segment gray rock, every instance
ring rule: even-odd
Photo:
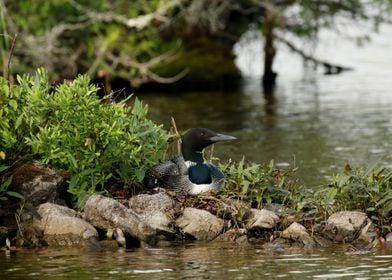
[[[336,244],[332,241],[323,237],[318,234],[314,234],[313,237],[314,241],[320,246],[326,248],[330,248],[336,246]]]
[[[367,220],[367,224],[364,226],[362,228],[356,241],[363,242],[367,244],[374,243],[373,245],[375,246],[379,243],[375,242],[377,238],[377,234],[373,225],[372,221],[368,218]]]
[[[229,241],[233,242],[238,240],[240,238],[247,235],[247,230],[245,229],[231,229],[219,235],[215,240],[220,241]]]
[[[173,199],[164,193],[159,193],[151,195],[145,194],[138,195],[130,198],[129,202],[129,206],[131,210],[140,215],[141,219],[147,223],[150,227],[156,230],[158,234],[173,235],[174,231],[171,226],[173,221],[174,213],[174,208],[175,204]]]
[[[107,240],[103,240],[99,241],[99,243],[102,249],[106,250],[110,250],[115,252],[115,251],[119,250],[120,247],[119,246],[120,244],[115,240],[111,240],[105,239]]]
[[[289,209],[283,205],[275,203],[272,203],[264,205],[263,209],[268,210],[273,212],[278,216],[280,217],[284,215],[289,215],[287,214],[293,211]]]
[[[41,230],[43,234],[43,239],[48,245],[57,246],[66,246],[85,245],[91,242],[91,240],[97,240],[98,234],[94,227],[82,219],[78,217],[78,213],[75,211],[66,207],[50,203],[40,204],[37,211],[41,219],[33,218],[33,226]]]
[[[366,239],[367,233],[371,226],[371,221],[365,213],[357,211],[341,211],[331,215],[328,219],[325,227],[324,234],[329,239],[336,241],[347,242],[351,242],[357,239],[357,238]]]
[[[16,191],[23,195],[26,201],[34,206],[37,206],[46,202],[50,202],[59,204],[64,204],[61,196],[65,191],[65,182],[69,175],[64,171],[54,169],[35,161],[26,163],[16,166],[11,169],[12,181],[10,188],[10,190]]]
[[[122,230],[118,228],[116,228],[113,235],[115,239],[118,243],[120,246],[125,248],[126,246],[126,239],[124,234]]]
[[[269,250],[279,251],[281,252],[285,252],[286,249],[292,247],[288,242],[287,239],[281,238],[280,237],[275,239],[270,242],[267,242],[262,245],[262,248]]]
[[[386,234],[385,239],[386,242],[392,243],[392,232],[388,232],[390,233]]]
[[[312,246],[316,244],[314,240],[309,234],[304,226],[296,222],[294,222],[286,229],[282,232],[281,237],[286,239],[290,239],[297,242],[300,242],[305,245],[310,245]]]
[[[229,219],[236,220],[240,217],[246,216],[250,215],[250,203],[247,203],[243,201],[236,199],[227,198],[221,197],[217,203],[216,208],[218,209],[217,214],[217,216],[223,219]]]
[[[164,212],[173,212],[174,210],[175,202],[171,197],[164,193],[158,193],[153,195],[143,194],[137,195],[130,198],[129,203],[129,208],[135,211],[136,213],[141,214],[147,211],[150,212],[157,212],[155,211]]]
[[[118,228],[114,228],[116,229],[108,229],[106,234],[106,238],[107,236],[108,240],[112,240],[113,239],[117,241],[118,245],[125,248],[126,246],[126,239],[124,234],[122,230]]]
[[[1,226],[0,227],[0,242],[3,243],[4,243],[4,242],[8,236],[9,234],[9,229],[7,227]]]
[[[274,227],[278,224],[280,220],[278,216],[273,212],[265,209],[260,210],[258,209],[250,209],[250,214],[247,218],[246,227],[247,230],[270,229]]]
[[[222,231],[224,226],[224,222],[222,219],[218,218],[207,211],[193,208],[185,208],[185,209],[181,217],[176,220],[176,225],[181,228],[183,232],[190,235],[194,237],[198,240],[211,240],[218,236]]]
[[[126,207],[117,201],[111,198],[108,198],[98,194],[93,194],[88,199],[84,207],[84,218],[89,222],[96,227],[104,230],[118,228],[122,230],[127,236],[127,234],[140,241],[150,244],[155,242],[156,231],[149,226],[140,216],[132,210]]]

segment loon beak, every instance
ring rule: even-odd
[[[213,136],[208,140],[215,142],[227,141],[234,140],[237,138],[229,135],[221,134],[217,134]]]

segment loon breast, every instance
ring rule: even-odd
[[[192,184],[188,192],[188,194],[192,195],[196,195],[198,194],[216,190],[218,190],[214,184],[210,183],[211,184]]]
[[[188,169],[188,173],[189,179],[192,183],[200,185],[203,184],[211,184],[212,182],[212,178],[210,172],[206,164],[197,164],[197,165],[191,166]]]
[[[194,175],[197,179],[191,177],[192,169],[198,165],[195,163],[190,161],[186,161],[185,163],[189,171],[188,178],[182,181],[182,189],[186,191],[189,194],[194,195],[210,191],[219,191],[222,186],[224,178],[224,174],[215,166],[213,164],[207,163],[202,164],[204,174],[202,177],[200,174]],[[195,174],[198,169],[194,169]]]

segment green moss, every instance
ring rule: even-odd
[[[235,86],[239,81],[241,77],[240,73],[234,62],[235,57],[230,46],[226,45],[205,37],[193,39],[191,43],[185,44],[176,56],[176,59],[169,63],[166,63],[154,69],[157,74],[163,77],[172,77],[187,69],[188,72],[186,76],[172,85],[172,87],[179,88],[196,88],[211,89]]]

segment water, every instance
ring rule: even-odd
[[[150,116],[157,122],[169,127],[171,115],[175,118],[179,129],[185,130],[191,127],[206,127],[233,135],[239,139],[234,142],[216,145],[215,150],[217,156],[222,159],[232,158],[238,160],[244,156],[251,161],[260,162],[268,162],[273,159],[277,165],[285,168],[295,166],[299,168],[297,175],[309,187],[316,188],[328,182],[332,174],[341,171],[347,162],[355,166],[371,167],[377,165],[392,167],[392,41],[392,28],[383,27],[380,34],[373,36],[373,43],[361,48],[350,42],[335,38],[332,34],[323,32],[320,45],[315,52],[318,57],[343,65],[352,67],[356,70],[337,75],[323,75],[322,70],[303,69],[300,58],[286,50],[283,46],[277,56],[276,67],[279,72],[278,85],[273,97],[265,98],[260,86],[261,64],[262,58],[257,51],[262,47],[258,40],[236,47],[239,54],[238,63],[247,77],[243,89],[237,92],[200,92],[139,95],[150,106]]]
[[[235,142],[216,145],[215,149],[216,155],[224,160],[230,158],[238,160],[244,155],[247,159],[258,162],[268,162],[273,159],[277,165],[285,168],[299,166],[298,176],[310,187],[317,187],[327,182],[332,173],[341,170],[346,162],[359,166],[371,166],[377,164],[392,167],[392,91],[392,28],[383,28],[381,35],[374,37],[374,43],[358,50],[350,43],[323,34],[322,46],[315,51],[321,58],[330,59],[343,65],[353,66],[356,70],[335,76],[325,76],[319,71],[301,69],[301,61],[286,50],[279,51],[276,65],[280,74],[274,98],[265,98],[260,88],[259,76],[261,67],[261,59],[256,49],[261,45],[256,41],[246,47],[239,45],[238,50],[241,54],[238,62],[248,77],[243,89],[237,92],[194,92],[183,94],[172,93],[139,95],[142,100],[150,105],[150,117],[168,127],[171,116],[175,117],[179,130],[200,126],[231,134],[239,138]],[[265,249],[260,245],[244,247],[233,244],[213,242],[186,242],[158,248],[92,252],[78,249],[60,249],[24,250],[8,255],[0,251],[0,279],[229,279],[392,279],[392,250],[354,251],[338,248],[306,250],[302,249],[279,250]]]
[[[353,252],[337,248],[330,250],[319,249],[315,250],[291,249],[282,251],[263,248],[257,245],[244,248],[228,243],[214,242],[208,243],[200,242],[173,244],[169,247],[144,249],[92,252],[73,249],[64,249],[60,250],[48,249],[33,251],[22,251],[7,257],[0,253],[0,279],[300,279],[392,279],[392,250],[372,252]]]

